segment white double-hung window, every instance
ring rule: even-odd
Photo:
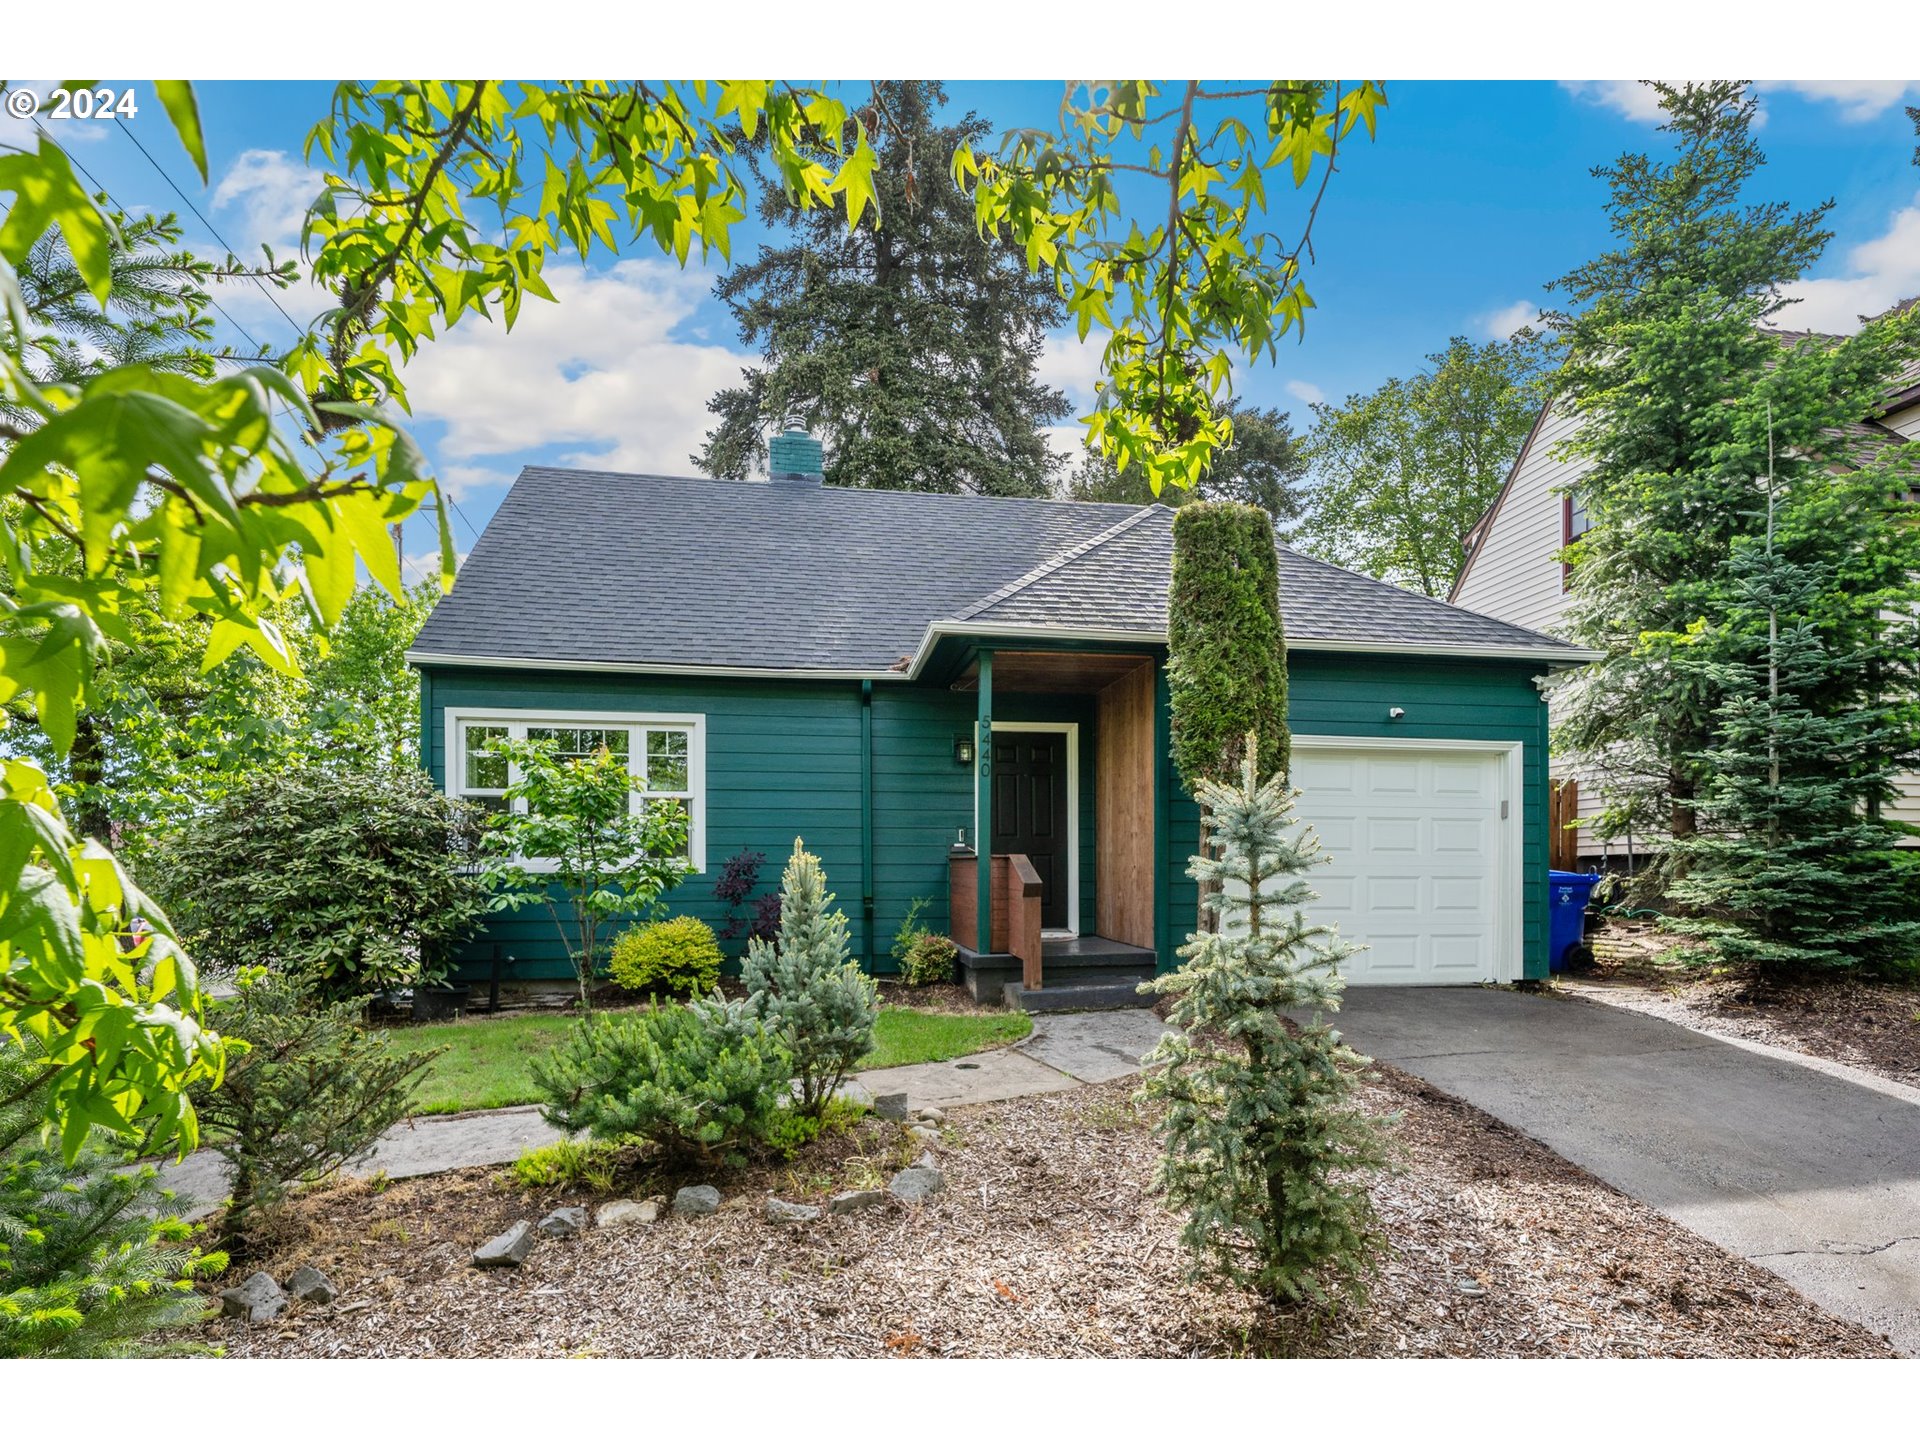
[[[447,711],[447,793],[487,809],[504,809],[508,803],[504,791],[519,777],[496,747],[501,740],[550,741],[561,759],[591,756],[603,748],[622,759],[641,785],[629,802],[636,812],[655,804],[677,804],[689,817],[686,857],[696,873],[705,870],[705,774],[704,715],[454,709]]]

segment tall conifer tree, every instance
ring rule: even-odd
[[[724,274],[714,290],[738,321],[742,341],[761,350],[762,362],[708,403],[718,422],[694,462],[711,475],[740,479],[765,465],[765,435],[791,418],[801,421],[826,443],[828,481],[875,488],[1045,496],[1061,463],[1045,433],[1070,415],[1067,399],[1036,374],[1047,333],[1065,321],[1050,275],[1029,273],[1023,250],[1006,236],[981,236],[971,200],[956,188],[949,173],[956,148],[988,139],[992,126],[972,113],[946,124],[936,118],[946,94],[934,81],[878,82],[861,118],[875,136],[879,225],[849,228],[839,207],[798,208],[776,182],[762,186],[761,218],[793,239]]]

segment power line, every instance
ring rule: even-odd
[[[115,121],[122,133],[130,140],[187,208],[206,228],[231,256],[238,252],[196,207],[193,202],[139,140],[122,118],[116,115]],[[305,339],[307,332],[284,308],[272,291],[258,275],[250,277],[293,329],[298,338]]]

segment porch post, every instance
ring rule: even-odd
[[[991,859],[992,797],[992,687],[993,650],[984,648],[979,652],[977,714],[975,749],[975,849],[977,857],[977,950],[983,954],[991,951],[991,913],[992,866]]]

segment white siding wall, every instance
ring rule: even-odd
[[[1920,403],[1898,411],[1891,412],[1880,422],[1910,440],[1920,440]]]
[[[1555,632],[1567,605],[1558,555],[1563,547],[1563,493],[1587,466],[1587,461],[1562,462],[1552,452],[1576,427],[1572,417],[1556,410],[1537,428],[1486,531],[1464,579],[1452,599],[1462,607],[1537,630]]]

